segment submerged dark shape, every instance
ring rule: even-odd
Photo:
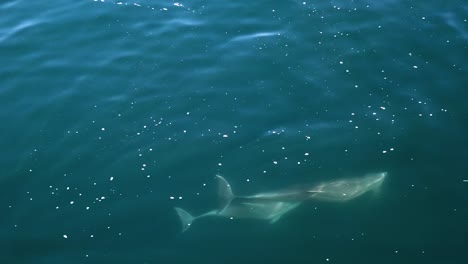
[[[297,186],[293,188],[271,192],[260,193],[249,196],[235,196],[230,185],[222,176],[217,175],[218,185],[218,194],[220,205],[219,209],[213,210],[195,217],[183,209],[179,208],[174,208],[182,221],[182,231],[186,231],[192,224],[196,220],[204,217],[215,216],[234,218],[248,218],[268,220],[271,224],[275,222],[288,212],[296,208],[303,202],[309,200],[340,202],[348,201],[360,196],[369,191],[378,189],[384,180],[387,174],[386,172],[368,174],[358,178],[338,180],[320,183],[311,187],[303,186]]]

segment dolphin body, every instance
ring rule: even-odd
[[[370,190],[375,190],[381,185],[387,174],[386,171],[382,173],[378,173],[368,174],[360,178],[336,180],[335,181],[325,182],[308,188],[307,186],[302,186],[274,192],[261,193],[250,196],[236,196],[236,198],[245,199],[252,201],[301,201],[313,199],[313,200],[326,201],[333,201],[338,202],[351,200],[365,193]],[[224,181],[223,185],[229,185],[225,179],[218,175],[217,177],[221,182]],[[220,187],[220,197],[222,194],[222,184]]]
[[[272,192],[261,193],[249,196],[237,196],[232,192],[231,185],[222,176],[218,175],[216,177],[218,181],[218,195],[220,202],[220,209],[213,210],[195,217],[183,209],[175,207],[175,209],[182,223],[182,232],[186,231],[196,219],[212,216],[235,218],[247,218],[267,220],[271,223],[278,221],[283,215],[299,206],[303,202],[309,200],[340,202],[348,201],[360,196],[371,190],[376,190],[383,182],[387,174],[386,172],[378,173],[369,174],[359,178],[337,180],[328,182],[324,182],[311,187],[303,186]]]

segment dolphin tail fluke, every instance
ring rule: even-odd
[[[228,183],[226,179],[219,175],[217,175],[218,183],[218,196],[220,200],[220,210],[222,210],[228,206],[234,198],[235,196],[232,191],[230,184]]]
[[[184,210],[176,207],[175,209],[181,221],[182,227],[182,232],[185,232],[191,225],[195,218],[191,214]]]

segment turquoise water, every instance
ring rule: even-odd
[[[464,1],[192,1],[34,1],[0,1],[0,147],[0,263],[466,263],[468,239],[467,115],[468,4]],[[260,220],[208,218],[196,222],[186,233],[180,233],[180,222],[173,207],[182,207],[197,215],[217,207],[215,174],[226,176],[239,194],[252,194],[298,184],[344,179],[375,171],[388,171],[388,176],[377,195],[369,194],[345,203],[306,202],[273,225]]]

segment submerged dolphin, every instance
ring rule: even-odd
[[[374,190],[380,186],[388,173],[384,172],[382,173],[376,173],[353,179],[346,179],[326,182],[310,187],[301,186],[284,190],[273,192],[261,193],[249,196],[237,196],[233,194],[230,184],[221,176],[217,175],[218,183],[218,194],[221,204],[220,209],[210,211],[195,217],[186,211],[180,208],[175,209],[182,223],[182,231],[186,231],[192,224],[197,219],[210,216],[217,216],[233,218],[248,218],[268,220],[273,223],[280,219],[284,214],[297,207],[303,202],[307,200],[332,201],[337,202],[351,200],[371,190]]]

